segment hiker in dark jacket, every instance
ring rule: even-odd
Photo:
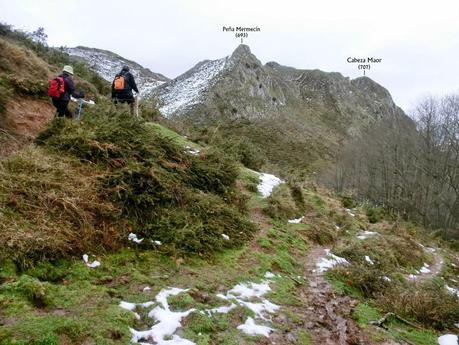
[[[84,92],[76,93],[75,90],[75,85],[73,79],[73,67],[68,65],[63,68],[62,74],[59,75],[59,77],[63,77],[64,81],[64,92],[58,97],[52,97],[52,103],[56,108],[58,117],[62,117],[64,116],[68,118],[72,118],[72,112],[68,108],[69,101],[71,96],[75,98],[84,98]]]
[[[122,103],[127,103],[130,107],[130,112],[132,116],[134,113],[134,108],[135,102],[133,94],[133,90],[138,94],[139,92],[133,76],[129,71],[129,66],[123,66],[121,72],[116,75],[114,80],[112,84],[112,98],[115,104]],[[124,78],[124,85],[118,83],[117,79],[122,78],[120,77]]]

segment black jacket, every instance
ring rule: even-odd
[[[64,93],[60,96],[60,100],[65,101],[70,101],[70,97],[72,96],[76,98],[82,98],[81,94],[77,93],[75,93],[75,85],[72,78],[69,74],[65,73],[60,74],[59,76],[64,78]]]
[[[132,90],[133,90],[138,93],[139,93],[137,86],[134,79],[133,75],[129,72],[121,71],[123,72],[118,73],[115,78],[119,76],[123,75],[125,79],[125,83],[124,90],[115,90],[114,87],[114,80],[112,83],[112,98],[125,99],[132,99],[133,95]]]

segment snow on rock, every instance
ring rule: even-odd
[[[86,254],[83,255],[83,260],[85,263],[87,267],[91,268],[95,268],[101,265],[101,263],[100,262],[96,260],[91,263],[90,261],[89,263],[89,256]]]
[[[177,111],[182,110],[199,102],[203,93],[214,83],[215,83],[219,74],[229,67],[230,63],[228,58],[223,58],[212,61],[206,61],[195,66],[192,70],[168,83],[169,84],[160,90],[159,91],[159,99],[163,105],[159,109],[164,116],[168,117]]]
[[[143,239],[139,239],[135,233],[129,233],[128,238],[128,240],[136,243],[139,244],[145,239],[141,238]]]
[[[288,220],[288,223],[295,224],[299,224],[304,218],[304,216],[301,217],[297,219]]]
[[[270,196],[274,188],[280,184],[284,182],[284,181],[277,177],[273,175],[265,173],[259,173],[260,180],[260,184],[258,186],[258,190],[261,194],[263,198],[266,198]]]
[[[74,48],[66,48],[65,51],[70,55],[82,59],[87,63],[88,67],[95,71],[100,76],[111,83],[117,73],[119,73],[124,64],[130,66],[130,71],[135,78],[141,96],[146,97],[150,96],[153,90],[164,83],[168,79],[163,76],[154,73],[131,61],[126,60],[119,56],[110,52],[101,50],[81,47]]]
[[[458,345],[458,339],[457,335],[450,334],[446,334],[441,336],[438,338],[438,344],[441,345]]]
[[[370,257],[366,255],[365,257],[365,261],[371,265],[374,265],[374,263]]]
[[[319,272],[324,272],[330,269],[339,264],[349,264],[349,262],[345,259],[337,256],[331,253],[329,249],[326,249],[326,256],[320,260],[317,264],[317,269],[318,267]]]
[[[363,240],[368,239],[366,238],[372,237],[376,235],[380,235],[376,232],[369,231],[365,231],[361,233],[357,236],[358,239]]]
[[[266,326],[260,325],[255,324],[255,322],[252,317],[248,317],[245,323],[241,325],[240,324],[237,328],[241,330],[245,333],[249,335],[255,336],[260,335],[267,337],[269,337],[269,334],[274,331],[272,328]]]

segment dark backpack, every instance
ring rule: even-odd
[[[49,81],[48,96],[55,98],[59,98],[65,91],[65,85],[64,78],[60,76]]]

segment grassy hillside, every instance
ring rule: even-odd
[[[445,261],[439,276],[420,284],[406,278],[425,263],[432,264],[436,258],[417,243],[438,248],[440,244],[423,237],[422,230],[405,223],[387,219],[368,205],[354,205],[348,197],[340,201],[328,192],[302,180],[290,181],[277,187],[271,197],[264,200],[257,191],[259,176],[209,147],[199,147],[199,155],[189,154],[189,140],[159,125],[147,123],[122,114],[112,113],[102,106],[92,110],[82,122],[55,120],[25,149],[2,160],[0,166],[1,267],[0,282],[0,344],[125,344],[132,338],[129,329],[149,329],[153,324],[140,306],[133,310],[141,317],[118,306],[121,301],[140,303],[152,300],[159,291],[170,286],[191,289],[167,299],[172,310],[197,309],[203,311],[223,305],[217,295],[242,282],[263,282],[268,271],[276,275],[269,280],[272,291],[265,296],[280,308],[269,323],[275,331],[271,339],[280,343],[309,344],[324,325],[317,324],[313,330],[307,328],[311,321],[305,310],[310,304],[310,291],[313,278],[308,267],[319,258],[311,256],[317,248],[328,247],[351,263],[326,273],[337,299],[348,295],[359,302],[348,317],[359,325],[360,331],[373,345],[388,339],[404,340],[414,344],[435,344],[438,330],[450,329],[459,315],[457,299],[446,290],[444,285],[453,286],[459,263],[455,255],[446,249],[438,249]],[[254,315],[249,307],[241,305],[225,314],[192,313],[183,320],[180,336],[200,344],[264,344],[266,338],[247,336],[235,327]],[[381,317],[387,310],[411,321],[409,325],[394,319],[387,322],[388,332],[368,323]],[[89,253],[89,261],[99,260],[101,265],[95,268],[87,267],[80,256]],[[359,240],[357,236],[367,230],[379,233],[378,237]],[[144,240],[138,244],[128,240],[130,231]],[[291,224],[286,220],[303,216],[300,224]],[[364,258],[369,255],[375,264],[370,266]]]
[[[400,219],[371,204],[358,204],[347,195],[338,196],[308,180],[301,171],[279,170],[284,181],[266,198],[257,190],[264,176],[254,171],[265,165],[265,157],[251,143],[240,138],[228,140],[212,128],[203,133],[207,139],[197,144],[160,124],[129,116],[122,110],[116,110],[100,96],[95,107],[85,108],[82,120],[54,119],[37,127],[38,137],[24,140],[8,131],[0,132],[8,145],[18,142],[15,148],[0,156],[0,345],[124,344],[141,339],[140,332],[164,326],[163,315],[180,319],[179,324],[160,341],[202,344],[320,344],[338,342],[374,344],[437,344],[437,335],[456,331],[459,317],[458,288],[459,262],[457,254],[438,239],[427,236],[423,229]],[[59,66],[51,64],[55,52],[1,27],[4,63],[0,75],[6,94],[6,109],[19,99],[46,103],[39,90],[42,81]],[[269,336],[247,334],[242,331],[249,320],[254,320]],[[339,256],[342,264],[322,273],[319,267],[334,258],[331,254]],[[11,78],[16,76],[25,83],[33,75],[34,84],[22,84],[30,93],[21,90]],[[279,158],[293,159],[288,147],[278,148]],[[95,96],[103,91],[91,83],[93,88]],[[373,324],[386,315],[381,327]],[[38,117],[44,110],[36,109],[31,112]]]

